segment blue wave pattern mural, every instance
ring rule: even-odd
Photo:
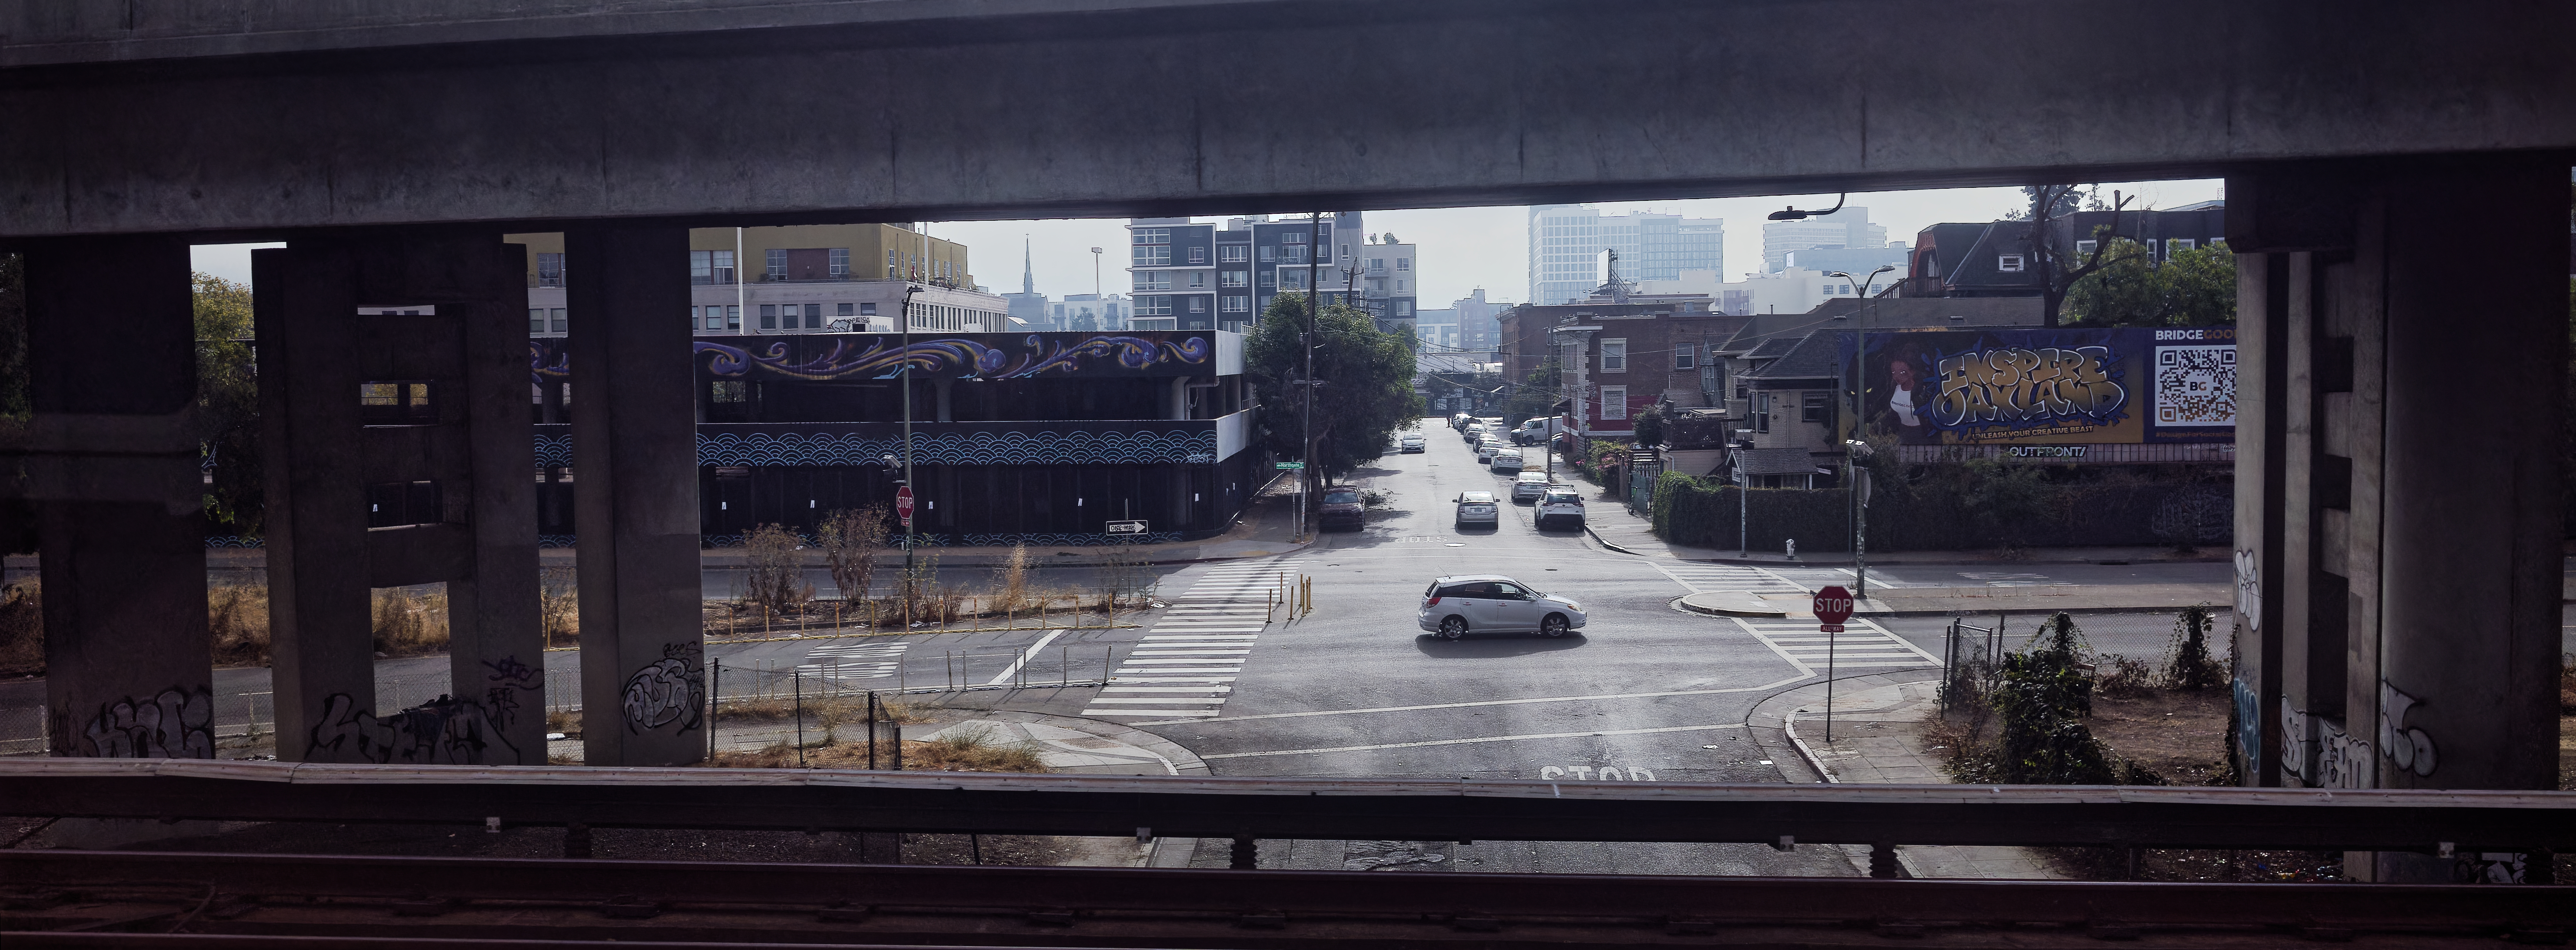
[[[1039,432],[915,433],[914,449],[917,465],[1149,464],[1168,463],[1201,464],[1214,462],[1217,443],[1213,430],[1194,431]],[[698,435],[698,465],[813,466],[878,464],[883,455],[901,453],[901,436],[883,438],[815,432]]]
[[[572,466],[572,438],[568,435],[557,436],[540,433],[535,438],[535,466]]]
[[[952,535],[921,532],[915,536],[919,547],[1005,547],[1023,544],[1034,547],[1080,547],[1143,544],[1177,543],[1183,540],[1181,532],[1153,532],[1143,535],[1117,535],[1074,533],[974,533]],[[702,544],[709,548],[741,547],[747,542],[744,534],[702,534]],[[900,550],[902,536],[899,531],[890,539],[890,549]],[[814,543],[811,537],[800,531],[797,536],[809,544]]]
[[[756,369],[787,378],[818,381],[854,378],[890,379],[907,366],[920,373],[959,373],[964,378],[1013,379],[1036,377],[1052,371],[1074,371],[1091,359],[1108,359],[1128,370],[1144,370],[1164,362],[1204,365],[1214,356],[1214,347],[1206,336],[1157,339],[1133,336],[1100,335],[1077,340],[1050,340],[1039,334],[1026,335],[1017,354],[963,337],[930,339],[905,346],[880,334],[832,337],[829,345],[808,355],[786,341],[772,341],[755,349],[702,340],[693,343],[695,353],[709,354],[708,371],[717,376],[742,376]]]

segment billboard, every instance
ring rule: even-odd
[[[1851,373],[1855,337],[1861,337],[1860,372],[1865,384],[1859,423],[1867,433],[1911,445],[2063,446],[2112,443],[2232,442],[2235,433],[2235,327],[2079,329],[2002,328],[1932,329],[1839,334],[1839,372]]]

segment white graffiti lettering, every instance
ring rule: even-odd
[[[666,645],[663,659],[642,667],[628,678],[621,696],[623,710],[630,732],[640,733],[676,723],[681,733],[700,727],[705,697],[703,670],[697,661],[701,653],[700,644],[692,643]]]

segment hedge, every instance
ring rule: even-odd
[[[2030,546],[2149,546],[2173,543],[2155,530],[2159,508],[2192,486],[2166,484],[2045,485],[2042,508],[2048,513],[2015,531]],[[1891,489],[1882,481],[1869,502],[1869,547],[1870,551],[1981,549],[2005,544],[2003,527],[1974,509],[1968,500],[1938,486],[1903,486]],[[1755,550],[1779,552],[1787,539],[1796,539],[1802,551],[1848,551],[1849,503],[1846,489],[1753,489],[1743,503],[1749,518],[1748,546]],[[1734,549],[1738,542],[1739,489],[1730,484],[1667,472],[1655,485],[1651,514],[1654,533],[1673,544]]]

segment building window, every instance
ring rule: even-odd
[[[843,279],[848,277],[850,273],[850,257],[848,248],[830,248],[828,252],[828,267],[830,276],[836,279]]]
[[[1192,296],[1189,301],[1189,312],[1194,313],[1204,313],[1206,310],[1207,302],[1205,297]]]
[[[1827,421],[1827,393],[1814,391],[1802,393],[1801,422],[1822,423]]]
[[[1136,274],[1134,278],[1134,289],[1141,291],[1171,289],[1171,272],[1144,272]]]
[[[1403,301],[1396,301],[1394,307],[1394,315],[1398,317],[1413,317],[1413,307],[1412,303]]]
[[[2077,253],[2081,255],[2089,255],[2093,253],[2098,245],[2098,241],[2092,240],[2081,240],[2076,242],[2075,248]]]
[[[1196,289],[1202,289],[1207,287],[1207,272],[1191,272],[1189,274],[1188,287]]]
[[[537,287],[564,287],[565,253],[538,253],[537,258]]]
[[[1308,244],[1310,235],[1303,232],[1288,232],[1282,235],[1282,240],[1284,244],[1299,245]]]
[[[729,250],[714,251],[690,251],[691,281],[692,285],[730,284],[734,282],[734,252]]]
[[[1410,271],[1410,258],[1403,258],[1401,257],[1396,259],[1396,270],[1401,271]]]
[[[1203,264],[1207,262],[1207,249],[1203,247],[1190,247],[1187,260],[1192,264]]]
[[[2000,272],[2017,273],[2024,271],[2024,255],[2013,254],[2011,255],[1999,255],[1997,267]]]
[[[718,380],[711,383],[711,401],[715,403],[747,403],[747,384],[740,380]]]
[[[703,329],[712,331],[724,329],[724,307],[720,305],[709,305],[702,308],[701,316],[703,321],[699,326]]]
[[[531,333],[542,333],[546,331],[545,311],[540,308],[529,308],[528,314]]]
[[[548,312],[552,332],[559,333],[568,332],[568,325],[565,308],[550,308]]]
[[[1139,229],[1133,232],[1133,266],[1167,266],[1171,263],[1170,229]]]
[[[1140,296],[1136,300],[1134,313],[1139,316],[1170,316],[1172,312],[1171,296]]]
[[[1623,420],[1627,418],[1627,386],[1603,386],[1601,390],[1600,418],[1607,420]]]
[[[1371,258],[1367,260],[1367,270],[1374,272],[1381,272],[1385,270],[1385,259],[1381,258]]]
[[[784,248],[765,249],[765,280],[784,280],[787,273],[787,253]]]
[[[856,304],[852,303],[838,303],[836,309],[836,317],[851,317],[856,316]]]
[[[1280,288],[1294,290],[1306,288],[1304,271],[1291,271],[1279,272]]]
[[[859,311],[859,315],[864,316],[873,316],[878,315],[877,304],[872,302],[858,303]]]
[[[2165,255],[2169,260],[2176,252],[2194,249],[2197,245],[2196,239],[2166,239],[2165,244]]]
[[[1771,393],[1767,392],[1752,393],[1750,414],[1754,432],[1766,434],[1770,432]]]
[[[1691,349],[1679,349],[1674,352],[1674,369],[1678,371],[1696,369],[1695,354]]]
[[[778,306],[773,304],[758,305],[758,325],[760,329],[769,330],[778,328]]]
[[[725,309],[725,329],[729,332],[740,332],[742,328],[742,314],[740,305],[727,305]]]
[[[1219,262],[1224,263],[1232,263],[1249,261],[1249,245],[1227,245],[1219,247]]]
[[[1400,293],[1405,292],[1408,286],[1407,280],[1403,279],[1396,279],[1396,291]]]
[[[1221,298],[1221,311],[1231,313],[1246,313],[1250,311],[1250,298],[1243,296],[1228,296]]]
[[[823,329],[823,305],[819,303],[810,303],[803,306],[805,320],[804,327],[808,329]]]
[[[1264,270],[1257,273],[1258,286],[1265,288],[1270,288],[1276,286],[1276,274],[1272,271]]]
[[[1248,286],[1248,272],[1242,271],[1223,271],[1220,276],[1220,286],[1232,288],[1236,288]]]
[[[1282,253],[1281,263],[1290,264],[1307,264],[1307,248],[1303,246],[1289,246],[1281,249]]]
[[[1275,263],[1278,259],[1278,248],[1266,245],[1259,248],[1258,255],[1259,261],[1263,263]]]
[[[898,259],[896,250],[889,249],[887,253],[886,276],[889,280],[898,276]]]
[[[1627,347],[1627,341],[1623,339],[1612,339],[1602,341],[1600,349],[1600,367],[1602,372],[1624,372]]]

